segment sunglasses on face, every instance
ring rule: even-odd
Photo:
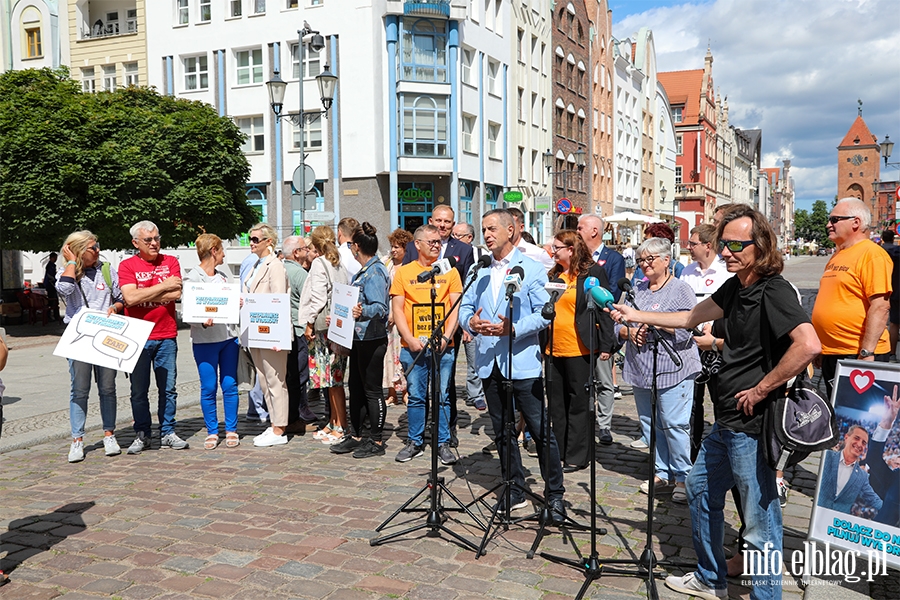
[[[99,244],[95,244],[97,243],[94,244],[87,249],[95,251],[99,251],[100,247]]]
[[[253,236],[249,238],[250,242],[254,244],[258,244],[267,239],[268,238],[261,238],[254,236]]]
[[[719,252],[722,252],[726,247],[732,254],[741,252],[748,246],[755,244],[755,242],[751,240],[744,241],[738,240],[719,240],[718,247]]]
[[[160,242],[161,238],[160,234],[155,236],[146,238],[142,238],[139,240],[148,245],[154,242]]]
[[[828,221],[831,225],[834,225],[840,221],[852,219],[857,218],[854,216],[829,216]]]

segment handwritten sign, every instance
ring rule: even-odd
[[[57,356],[126,372],[132,373],[142,350],[153,329],[154,323],[117,314],[107,315],[105,311],[88,310],[83,308],[71,320],[53,352]]]

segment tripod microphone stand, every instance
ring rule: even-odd
[[[429,529],[427,536],[438,537],[444,532],[463,546],[477,552],[481,551],[475,544],[449,529],[444,523],[447,519],[446,512],[465,512],[481,530],[486,530],[485,526],[474,513],[447,488],[443,477],[438,476],[438,426],[440,418],[440,398],[441,391],[439,362],[444,323],[457,307],[465,292],[475,280],[476,268],[471,278],[457,300],[446,313],[444,318],[436,327],[436,301],[435,272],[431,273],[431,314],[432,332],[425,347],[413,358],[407,377],[426,350],[430,350],[431,368],[431,409],[432,421],[430,429],[431,441],[431,467],[427,483],[374,530],[379,532],[401,513],[416,512],[426,512],[425,521],[397,532],[371,539],[370,546],[380,545],[391,540],[422,529]],[[429,492],[429,508],[409,507],[427,491]],[[444,493],[457,505],[454,507],[444,507],[441,500]]]
[[[549,353],[545,358],[546,402],[542,404],[542,419],[541,428],[543,440],[548,440],[551,428],[551,419],[549,413],[549,400],[552,387],[552,370],[550,366],[553,359],[553,347],[555,320],[556,316],[555,305],[552,300],[542,309],[542,317],[549,320],[548,335],[548,347]],[[546,532],[546,528],[553,523],[549,499],[549,481],[545,477],[544,502],[535,514],[519,520],[538,517],[539,526],[538,531],[530,550],[526,554],[526,558],[531,559],[533,558]],[[578,523],[566,515],[564,523],[569,525],[569,529],[584,530],[588,527]],[[547,473],[549,457],[549,452],[544,451],[541,456],[542,472]],[[589,454],[593,457],[593,447],[589,445]],[[589,343],[592,347],[593,338]],[[592,491],[591,498],[595,497]],[[603,534],[607,533],[603,529]]]
[[[597,527],[596,476],[596,443],[592,427],[588,444],[590,463],[590,486],[591,520],[590,524],[591,552],[589,556],[580,560],[569,559],[541,552],[541,557],[556,563],[565,565],[582,570],[585,580],[575,599],[581,599],[593,582],[602,576],[603,569],[597,550],[597,535],[606,535],[607,529]],[[594,353],[593,343],[595,338],[593,334],[597,327],[597,314],[598,306],[592,296],[587,299],[591,316],[591,335],[589,343],[591,370],[591,376],[586,386],[589,390],[591,411],[590,412],[590,421],[593,427],[596,414],[597,386],[596,370],[598,355]],[[612,298],[608,291],[610,303]]]
[[[653,547],[653,513],[655,501],[655,482],[656,428],[659,393],[657,382],[659,347],[662,346],[673,362],[680,368],[681,360],[668,341],[663,338],[655,326],[646,326],[652,337],[650,341],[653,355],[652,370],[649,452],[651,471],[648,488],[645,546],[639,558],[635,559],[616,559],[606,560],[608,573],[646,576],[649,600],[658,600],[659,595],[655,579],[664,575],[656,572],[657,567],[693,568],[693,563],[669,560],[657,560]],[[628,292],[628,300],[636,310],[640,310],[634,299],[633,292]],[[637,567],[637,570],[620,568],[614,565],[628,565]]]

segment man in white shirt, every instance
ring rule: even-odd
[[[516,208],[509,208],[508,211],[512,214],[515,224],[514,236],[512,240],[513,245],[519,249],[524,255],[538,262],[548,271],[553,267],[555,263],[551,255],[543,248],[534,244],[529,243],[523,239],[522,233],[524,232],[525,224],[524,213],[520,210]]]
[[[359,222],[355,218],[349,217],[345,217],[339,221],[337,229],[338,250],[340,255],[341,264],[346,268],[351,279],[362,267],[354,257],[349,247],[352,239],[353,233],[359,226]]]
[[[712,295],[733,273],[728,272],[724,259],[717,255],[713,245],[716,227],[710,224],[703,224],[692,229],[688,244],[690,253],[694,261],[683,269],[680,279],[689,284],[696,295],[697,304]],[[703,437],[704,429],[704,396],[708,386],[711,398],[717,397],[716,392],[717,375],[705,373],[706,377],[700,377],[701,382],[695,382],[693,404],[691,419],[691,456],[692,462],[696,460]],[[694,337],[701,351],[701,362],[708,364],[703,360],[705,352],[717,352],[724,349],[724,340],[716,337],[712,329],[713,323],[705,323],[700,328],[706,335]]]

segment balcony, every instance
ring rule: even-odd
[[[467,0],[432,0],[428,1],[416,0],[387,0],[387,8],[386,13],[390,15],[403,15],[411,17],[461,20],[465,20],[467,15]]]
[[[130,2],[106,2],[103,7],[91,9],[90,2],[80,2],[76,4],[75,11],[76,21],[79,25],[79,40],[101,39],[138,33],[137,9],[132,1]]]

